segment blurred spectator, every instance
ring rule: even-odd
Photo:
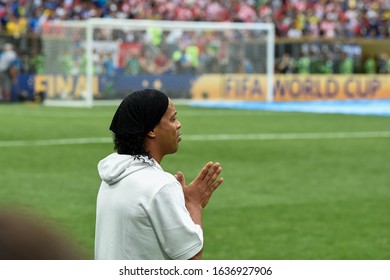
[[[320,36],[320,29],[319,27],[320,19],[315,15],[314,10],[310,10],[307,12],[306,23],[307,26],[306,31],[304,34],[305,35],[316,38]]]
[[[244,52],[242,52],[240,53],[240,57],[241,67],[239,73],[243,73],[250,74],[254,73],[254,66],[250,59],[248,59]]]
[[[97,50],[95,49],[93,50],[92,59],[92,63],[93,73],[98,75],[102,73],[103,71],[103,67],[102,63],[104,56],[104,55],[99,54]]]
[[[137,75],[141,72],[141,68],[139,58],[136,50],[132,50],[134,51],[130,51],[128,56],[125,61],[125,64],[124,69],[126,74],[131,75]]]
[[[10,208],[0,207],[0,260],[72,260],[83,259],[83,255],[77,245],[66,236],[62,232],[47,221],[41,218],[39,215],[33,214],[29,211]]]
[[[199,67],[199,47],[194,44],[189,44],[185,49],[185,56],[189,59],[190,63],[191,74],[192,73],[196,73],[196,72]]]
[[[152,69],[151,69],[153,74],[165,74],[169,73],[172,69],[171,61],[170,60],[166,54],[165,51],[160,48],[157,49],[157,53],[154,57],[153,60]]]
[[[3,50],[0,56],[0,90],[1,96],[4,102],[8,102],[11,101],[11,90],[12,82],[15,78],[15,74],[13,65],[17,57],[17,55],[13,49],[13,45],[9,43],[5,43],[3,46]]]
[[[27,25],[28,23],[26,18],[24,17],[16,17],[14,14],[10,13],[9,12],[8,20],[7,24],[6,22],[5,28],[8,34],[13,37],[15,38],[19,38],[19,37],[27,32]]]
[[[106,54],[103,59],[102,65],[103,67],[103,72],[102,74],[107,76],[112,77],[115,75],[116,69],[115,64],[113,59],[112,54]]]
[[[343,53],[345,52],[341,53],[341,56],[339,68],[339,73],[344,74],[350,74],[354,73],[354,66],[353,59],[345,53]]]
[[[201,72],[206,73],[218,73],[219,71],[217,52],[216,48],[212,46],[206,46],[204,51],[200,56]]]
[[[308,74],[310,73],[311,65],[311,59],[307,51],[303,51],[301,55],[295,62],[295,68],[299,74]]]
[[[153,58],[151,53],[149,49],[145,47],[141,52],[141,56],[139,57],[140,69],[140,73],[143,74],[150,74],[154,72],[153,65]]]
[[[73,54],[68,50],[66,50],[64,54],[59,58],[60,60],[60,64],[62,69],[62,73],[65,74],[74,74],[75,63],[73,58]]]
[[[302,30],[298,28],[298,24],[297,21],[294,21],[291,25],[287,32],[287,34],[286,36],[290,38],[298,38],[302,37]]]
[[[36,50],[31,54],[28,64],[29,64],[28,71],[33,74],[44,74],[45,72],[45,60],[44,55]]]
[[[380,54],[378,58],[378,73],[383,74],[385,74],[390,73],[390,61],[389,54],[386,52],[384,52]]]
[[[191,57],[185,52],[184,47],[182,47],[177,50],[174,51],[172,55],[172,60],[174,64],[175,68],[175,72],[181,74],[194,74],[195,70],[192,65]]]
[[[276,68],[276,72],[279,73],[287,74],[288,73],[293,73],[294,67],[294,62],[289,53],[285,52],[282,56],[277,64]]]
[[[237,66],[238,66],[237,59],[238,59],[236,54],[234,53],[229,52],[228,48],[227,43],[223,43],[224,39],[221,39],[222,42],[219,44],[218,49],[218,56],[217,54],[218,59],[219,71],[222,73],[232,73],[238,71]]]
[[[369,74],[373,74],[377,73],[376,61],[375,60],[373,56],[369,56],[364,62],[364,73]]]
[[[12,62],[9,68],[11,84],[11,93],[14,93],[20,101],[24,101],[26,98],[22,94],[18,80],[19,75],[22,71],[23,68],[22,57],[21,53],[16,53],[16,57],[15,58]]]
[[[320,62],[319,69],[319,73],[326,74],[330,74],[334,73],[334,59],[331,53],[322,53],[320,56]]]

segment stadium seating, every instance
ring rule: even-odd
[[[385,0],[351,1],[341,1],[333,0],[329,1],[281,0],[270,1],[264,0],[215,1],[209,0],[177,0],[173,1],[163,0],[156,1],[132,0],[125,1],[107,0],[96,0],[92,1],[78,0],[54,0],[50,1],[4,1],[0,3],[1,30],[5,30],[16,37],[24,32],[35,33],[39,34],[41,26],[45,21],[56,20],[66,20],[85,19],[93,17],[172,20],[199,21],[225,21],[248,22],[274,22],[276,26],[277,36],[282,37],[312,36],[317,37],[364,37],[385,38],[389,37],[390,21],[390,2]]]

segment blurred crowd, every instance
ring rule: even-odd
[[[62,20],[83,20],[94,17],[103,18],[142,19],[220,22],[224,21],[243,22],[270,22],[275,23],[277,37],[282,38],[372,38],[379,39],[390,38],[390,0],[198,0],[33,0],[0,0],[0,33],[5,34],[11,38],[22,38],[26,35],[39,36],[44,30],[46,22]],[[129,75],[179,73],[185,74],[206,73],[264,73],[258,62],[264,52],[260,53],[243,46],[236,48],[225,44],[232,40],[224,35],[217,37],[211,34],[195,37],[186,33],[172,34],[152,35],[152,41],[160,40],[164,43],[151,43],[146,40],[139,40],[144,45],[138,50],[128,54],[120,70]],[[356,55],[344,49],[327,49],[324,44],[319,48],[302,48],[299,54],[286,51],[277,53],[275,73],[390,73],[390,63],[389,52],[382,52],[376,56],[356,59]],[[0,90],[9,96],[7,89],[18,73],[45,73],[45,57],[36,49],[25,50],[22,54],[17,46],[4,45],[3,53],[0,57],[0,77],[3,84]],[[58,54],[63,73],[76,74],[85,73],[85,58],[82,51],[75,54]],[[94,61],[95,73],[109,75],[119,70],[111,54],[96,54]],[[126,42],[136,42],[137,33],[131,32],[127,34],[116,33],[120,37],[110,39]],[[244,41],[246,34],[236,34],[233,39],[239,42]],[[253,39],[260,34],[251,34]],[[171,38],[180,38],[180,43]],[[97,37],[106,35],[97,33]]]
[[[280,73],[287,74],[291,73],[302,74],[351,74],[355,73],[374,74],[390,74],[390,57],[388,52],[382,52],[375,56],[372,55],[365,58],[362,63],[361,59],[356,59],[354,56],[342,51],[332,53],[328,51],[319,52],[307,52],[303,51],[296,59],[287,52],[283,53],[279,59],[278,58],[275,64],[275,73]]]
[[[59,20],[81,20],[95,17],[110,18],[144,19],[167,20],[203,21],[266,22],[275,22],[277,36],[284,37],[320,36],[329,38],[340,37],[359,37],[382,38],[389,37],[390,31],[390,0],[268,0],[114,0],[13,0],[0,0],[0,29],[14,36],[19,36],[25,32],[39,34],[43,25],[46,21]]]

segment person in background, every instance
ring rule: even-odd
[[[172,63],[163,50],[159,48],[157,53],[153,60],[153,66],[154,74],[167,74],[171,72],[172,68]]]
[[[181,124],[177,117],[177,111],[172,101],[163,92],[152,89],[146,89],[131,93],[122,101],[114,115],[110,127],[114,137],[115,152],[109,155],[98,163],[99,174],[102,180],[98,194],[97,201],[95,243],[95,259],[134,259],[138,260],[181,259],[201,259],[204,241],[202,221],[202,213],[213,193],[223,181],[219,176],[222,170],[219,163],[208,162],[193,181],[187,185],[183,173],[179,171],[175,176],[164,171],[160,164],[165,156],[177,152],[181,139]]]
[[[183,48],[178,48],[180,49],[175,50],[172,55],[172,60],[174,65],[175,73],[180,74],[194,74],[195,70],[192,66],[191,58],[190,57],[185,51]]]
[[[17,57],[17,55],[13,49],[13,45],[9,43],[5,43],[3,46],[3,50],[1,54],[0,55],[0,90],[1,96],[4,102],[9,102],[11,101],[11,97],[12,75],[12,69],[11,69],[14,62]]]
[[[367,57],[367,58],[364,62],[364,73],[367,74],[375,74],[377,73],[377,69],[376,62],[373,56],[371,55]]]
[[[21,209],[13,207],[3,206],[0,209],[0,260],[76,260],[85,259],[84,254],[79,246],[68,236],[64,232],[47,220],[35,213],[32,213],[30,209]]]
[[[102,62],[102,70],[103,68],[102,74],[110,77],[114,77],[116,72],[116,69],[114,61],[112,54],[105,54],[105,55]]]
[[[299,74],[310,74],[311,61],[310,56],[309,56],[307,51],[302,51],[301,55],[295,62],[295,67],[294,67]]]
[[[22,60],[23,54],[19,52],[17,52],[15,58],[11,64],[9,68],[11,84],[11,95],[16,96],[19,101],[25,101],[27,97],[22,90],[21,90],[19,81],[19,77],[23,70],[24,65],[23,64]]]
[[[152,54],[148,48],[143,48],[141,52],[141,54],[139,58],[140,70],[140,74],[152,74],[154,71],[154,66]]]
[[[319,67],[320,73],[325,74],[330,74],[334,73],[334,60],[332,54],[329,52],[325,52],[320,55],[320,62]]]
[[[389,55],[387,52],[383,52],[379,54],[378,59],[378,73],[383,74],[385,74],[390,73],[390,60]]]
[[[285,52],[280,59],[276,66],[276,72],[279,73],[287,74],[288,73],[293,73],[294,65],[293,59],[291,57],[289,53]]]
[[[219,71],[219,65],[218,60],[217,51],[214,47],[210,46],[206,46],[204,51],[200,56],[200,62],[201,72],[204,73],[218,73]]]
[[[125,61],[125,73],[129,75],[137,75],[141,72],[141,68],[139,58],[135,50],[131,50]]]
[[[43,54],[36,50],[32,52],[32,54],[29,59],[28,64],[28,68],[30,73],[37,74],[44,74],[45,72],[45,58]]]
[[[354,72],[354,68],[353,59],[345,53],[343,51],[341,54],[341,58],[339,68],[339,73],[342,74],[353,74]]]

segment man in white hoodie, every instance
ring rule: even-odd
[[[208,162],[190,184],[186,185],[184,176],[180,171],[174,176],[164,171],[160,164],[165,155],[175,153],[178,149],[181,138],[181,124],[177,118],[177,113],[173,103],[163,92],[149,89],[134,92],[125,98],[119,106],[113,118],[110,128],[114,135],[115,152],[99,162],[98,169],[102,182],[99,190],[97,202],[95,246],[95,259],[136,259],[140,260],[177,259],[201,259],[203,247],[202,212],[213,192],[224,181],[219,176],[222,170],[219,163]]]

